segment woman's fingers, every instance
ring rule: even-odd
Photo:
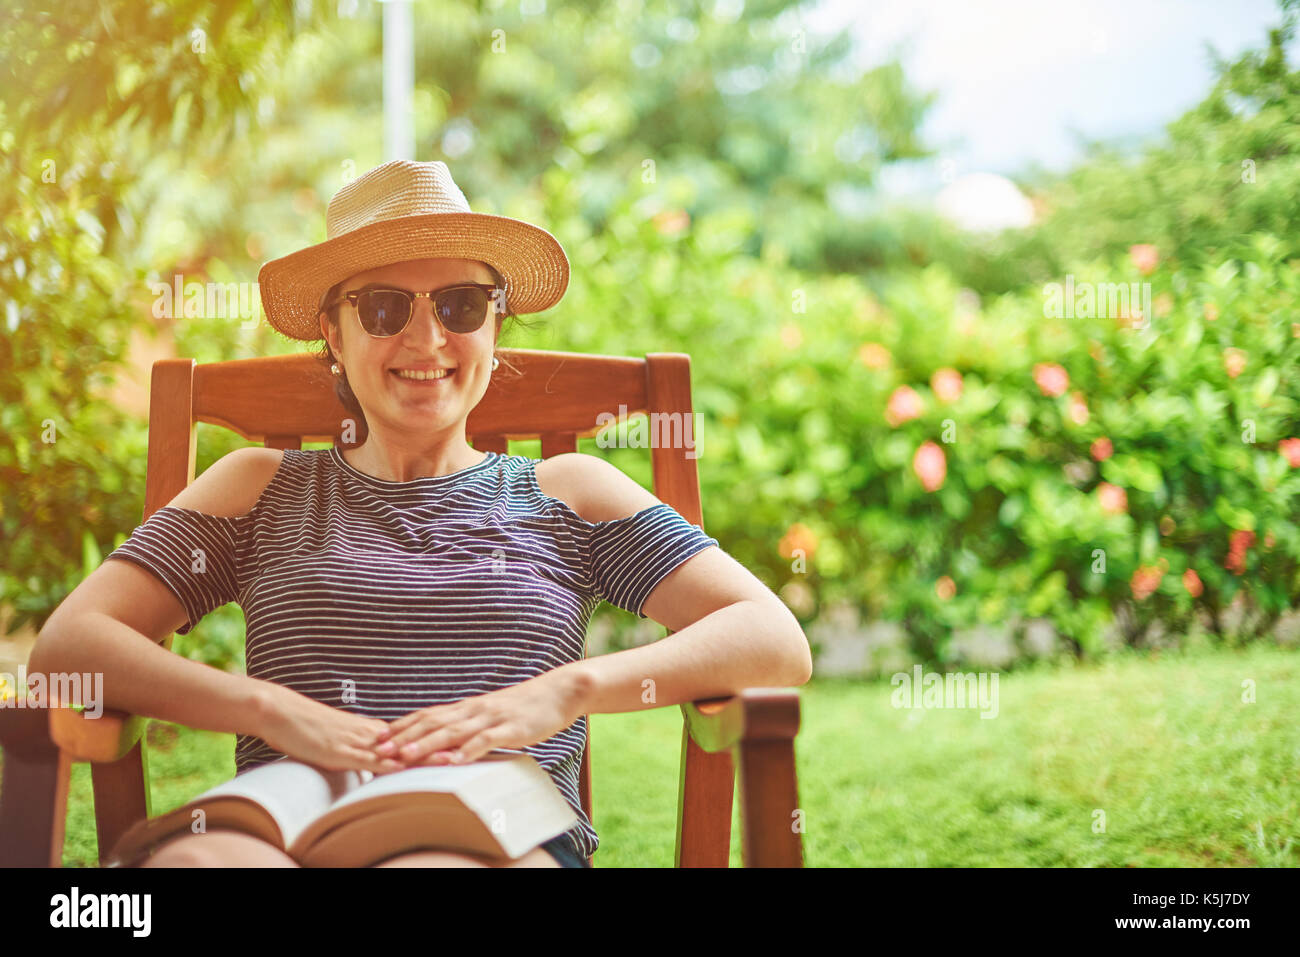
[[[450,751],[458,745],[494,724],[494,717],[487,715],[482,715],[475,718],[462,721],[455,724],[440,728],[412,741],[401,743],[394,756],[406,762],[422,761],[428,756],[441,751]]]

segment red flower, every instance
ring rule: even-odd
[[[1042,393],[1050,397],[1054,397],[1062,395],[1068,387],[1069,383],[1068,375],[1062,366],[1052,363],[1039,363],[1033,367],[1033,376]]]
[[[1185,588],[1192,597],[1199,597],[1203,591],[1203,585],[1198,575],[1194,570],[1189,568],[1183,573],[1182,580]]]
[[[1127,510],[1127,504],[1126,491],[1122,488],[1106,482],[1101,482],[1097,489],[1101,505],[1103,511],[1110,514],[1124,514]]]
[[[1230,538],[1229,547],[1229,554],[1224,564],[1225,568],[1237,575],[1243,574],[1245,567],[1245,553],[1255,542],[1256,537],[1254,531],[1234,530]]]
[[[1246,365],[1247,357],[1246,353],[1240,349],[1231,347],[1224,350],[1224,361],[1225,369],[1230,377],[1235,378],[1243,371]]]
[[[918,448],[913,459],[913,469],[926,491],[933,492],[939,489],[944,483],[946,476],[946,457],[942,449],[932,441],[927,441]]]
[[[923,410],[923,404],[920,396],[910,386],[902,385],[895,389],[889,398],[885,414],[885,418],[890,425],[895,428],[903,423],[919,416]]]
[[[1141,566],[1135,571],[1130,583],[1132,592],[1136,600],[1140,601],[1144,600],[1152,594],[1160,584],[1164,573],[1159,567],[1151,566]]]
[[[956,588],[955,583],[951,577],[944,575],[937,580],[935,588],[937,594],[940,599],[945,601],[949,600],[955,596]]]
[[[1112,456],[1113,452],[1113,445],[1111,441],[1108,437],[1101,437],[1094,441],[1090,447],[1090,452],[1095,461],[1099,462],[1104,461]]]
[[[1279,450],[1286,459],[1291,467],[1300,467],[1300,438],[1288,438],[1280,441],[1278,445]]]
[[[818,542],[817,536],[811,529],[801,523],[796,522],[791,525],[779,544],[778,549],[781,556],[788,559],[795,557],[795,550],[802,550],[804,557],[811,561],[816,553]]]
[[[1132,263],[1143,275],[1149,275],[1157,268],[1159,257],[1157,248],[1151,244],[1136,244],[1131,246],[1129,252]]]

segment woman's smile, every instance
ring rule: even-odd
[[[456,369],[442,370],[440,375],[432,372],[414,372],[394,369],[389,371],[389,375],[401,382],[413,387],[429,389],[449,385],[455,377]]]

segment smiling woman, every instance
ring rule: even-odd
[[[807,680],[811,666],[807,640],[785,605],[700,529],[603,459],[571,452],[542,460],[471,448],[465,426],[498,367],[494,352],[508,300],[521,312],[548,308],[563,295],[569,272],[563,250],[546,231],[511,219],[470,213],[444,164],[399,161],[379,167],[345,187],[329,204],[326,242],[265,265],[259,278],[269,323],[287,337],[321,339],[368,428],[361,446],[309,450],[241,449],[223,457],[140,526],[68,600],[53,629],[71,637],[42,635],[32,661],[106,664],[105,705],[188,724],[201,710],[208,727],[236,733],[236,773],[287,757],[328,769],[364,769],[380,775],[420,765],[477,760],[492,749],[518,750],[535,758],[573,809],[578,823],[515,861],[514,866],[588,866],[599,840],[581,805],[578,787],[589,713],[638,710]],[[165,673],[158,646],[142,636],[127,652],[100,642],[105,613],[138,632],[186,634],[208,611],[233,600],[245,610],[247,675],[215,677],[195,662],[179,664],[195,693],[143,701],[138,688],[177,688],[180,676]],[[254,839],[218,830],[175,838],[149,858],[149,865],[293,865],[282,853]],[[602,600],[675,630],[663,642],[586,660],[586,624]],[[474,866],[475,858],[434,848],[384,861],[384,866]]]

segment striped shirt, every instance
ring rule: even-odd
[[[108,557],[134,561],[156,575],[175,593],[189,619],[177,632],[186,635],[207,612],[234,600],[244,611],[247,673],[353,713],[384,720],[508,687],[583,657],[587,622],[602,599],[645,619],[640,607],[658,583],[684,560],[717,542],[664,502],[619,519],[590,523],[562,501],[542,492],[535,474],[536,459],[490,452],[481,463],[448,475],[392,483],[352,467],[335,448],[285,451],[276,473],[246,516],[220,517],[173,505],[160,508]],[[599,839],[581,807],[577,786],[588,724],[586,716],[542,742],[513,750],[531,754],[552,778],[580,820],[566,835],[582,858],[593,854]],[[236,773],[285,757],[255,736],[236,735]]]

